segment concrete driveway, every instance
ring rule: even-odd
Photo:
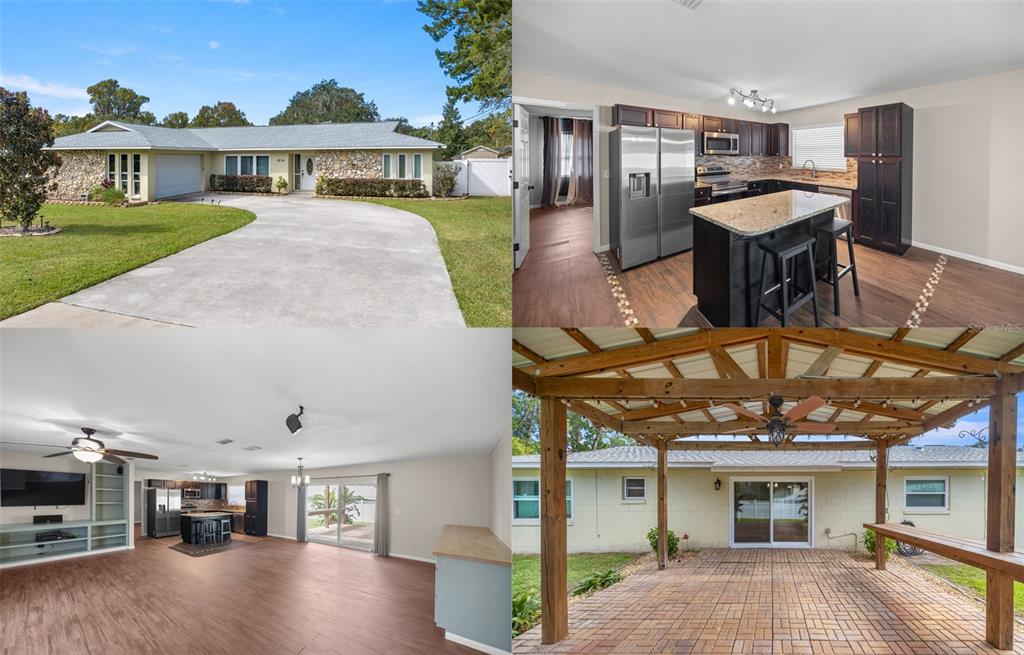
[[[50,304],[6,321],[10,326],[78,323],[107,324],[103,314],[115,314],[108,323],[115,324],[126,316],[147,321],[201,327],[461,326],[465,325],[432,227],[425,219],[405,211],[369,203],[323,199],[296,194],[283,197],[211,195],[186,199],[196,203],[203,197],[254,212],[258,216],[251,224],[63,298],[57,308]]]

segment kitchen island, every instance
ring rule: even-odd
[[[183,543],[193,544],[197,542],[196,536],[206,524],[212,522],[216,524],[213,529],[216,534],[221,535],[219,540],[230,541],[231,537],[231,525],[232,511],[203,511],[180,514],[180,531]],[[225,530],[222,523],[225,519],[228,523]]]
[[[834,210],[849,201],[841,197],[805,191],[790,190],[693,208],[689,212],[694,215],[693,285],[700,312],[713,326],[752,326],[756,315],[762,252],[758,244],[767,241],[814,234],[814,227],[833,218]],[[817,264],[827,259],[828,250],[823,241],[815,249]],[[799,281],[806,280],[806,265],[798,261],[794,279]],[[774,264],[767,267],[767,288],[777,283]],[[776,304],[770,299],[765,300],[769,306]]]

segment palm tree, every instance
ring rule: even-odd
[[[357,503],[363,502],[365,498],[356,494],[349,487],[344,487],[342,496],[343,506],[343,520],[346,525],[352,524],[355,518],[359,518],[356,508]]]
[[[332,486],[326,486],[324,493],[312,495],[308,500],[309,510],[316,511],[335,510],[328,513],[320,514],[314,519],[314,524],[318,527],[331,527],[332,523],[337,522],[338,518],[337,513],[337,496],[336,487]]]

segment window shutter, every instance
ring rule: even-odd
[[[844,155],[844,130],[842,124],[825,126],[794,129],[792,133],[792,159],[794,167],[799,168],[807,160],[812,160],[818,170],[846,170],[846,159]]]

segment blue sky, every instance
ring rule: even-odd
[[[90,110],[85,87],[110,77],[152,99],[145,107],[159,118],[174,111],[186,111],[193,117],[201,105],[232,101],[256,124],[266,124],[269,118],[285,108],[290,96],[324,79],[335,78],[340,85],[352,87],[377,104],[382,118],[405,115],[416,126],[439,120],[448,80],[438,66],[434,51],[438,45],[421,29],[428,19],[417,11],[415,0],[374,1],[230,0],[163,2],[54,2],[43,0],[0,0],[0,85],[11,90],[27,90],[33,103],[54,113],[83,114]],[[476,103],[459,106],[464,120],[479,112]]]

